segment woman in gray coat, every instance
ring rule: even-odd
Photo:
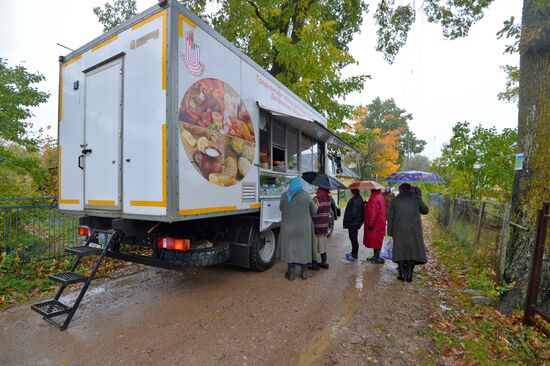
[[[426,264],[427,259],[423,237],[421,215],[426,215],[429,211],[428,207],[417,194],[413,193],[411,185],[407,183],[402,183],[399,188],[399,193],[395,199],[391,202],[387,221],[388,235],[393,237],[393,261],[398,263],[398,279],[403,280],[411,283],[415,264]]]
[[[281,225],[279,239],[279,244],[281,259],[288,263],[288,270],[284,275],[290,281],[294,280],[296,264],[301,266],[301,278],[305,280],[308,276],[307,268],[308,264],[312,262],[312,231],[313,233],[312,218],[316,212],[317,208],[309,194],[303,190],[301,178],[297,177],[290,181],[289,190],[284,192],[281,197],[280,203],[281,217]]]

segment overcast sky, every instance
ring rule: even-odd
[[[458,121],[468,121],[488,127],[495,126],[499,129],[517,126],[517,106],[498,101],[496,95],[505,88],[505,75],[498,66],[519,63],[519,56],[503,55],[505,41],[496,39],[496,32],[502,28],[502,22],[513,15],[519,19],[521,15],[522,0],[496,0],[486,13],[485,17],[472,28],[468,37],[452,41],[444,41],[440,26],[428,23],[420,11],[417,15],[417,20],[411,31],[407,44],[400,52],[393,65],[389,65],[375,49],[376,41],[376,32],[371,14],[366,17],[361,34],[357,35],[350,46],[351,53],[360,63],[344,69],[344,75],[369,74],[373,78],[367,82],[363,91],[349,96],[346,101],[353,104],[368,104],[378,96],[384,99],[393,97],[398,106],[413,114],[411,129],[428,143],[423,153],[430,158],[438,156],[442,144],[450,139],[453,125]],[[102,34],[102,28],[92,11],[93,7],[103,5],[106,0],[0,0],[0,57],[8,59],[8,65],[23,63],[30,71],[44,74],[46,79],[39,88],[52,94],[48,103],[36,108],[34,122],[40,126],[52,125],[52,136],[57,135],[58,56],[68,54],[66,50],[56,45],[57,42],[75,49]],[[155,0],[137,0],[139,13],[158,2]],[[370,13],[376,8],[372,4]]]

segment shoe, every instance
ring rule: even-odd
[[[346,260],[351,261],[356,261],[359,259],[351,254],[353,253],[347,253],[346,256]]]
[[[373,260],[372,261],[373,264],[384,264],[385,262],[386,261],[382,258],[378,256],[379,257],[377,257]]]
[[[308,268],[315,271],[319,271],[320,270],[320,266],[318,262],[314,261],[312,263],[308,264]]]
[[[290,281],[293,281],[295,278],[295,271],[292,267],[292,269],[290,269],[285,273],[285,277]]]
[[[324,254],[321,254],[322,261],[319,265],[320,267],[324,269],[328,269],[329,267],[329,265],[327,261],[327,257],[326,253],[322,253]]]
[[[302,281],[303,280],[307,280],[308,276],[309,278],[307,267],[302,267],[301,274]]]
[[[405,281],[405,268],[404,264],[400,263],[398,265],[398,274],[397,279],[401,281]]]
[[[414,269],[414,262],[410,261],[408,262],[405,278],[407,282],[412,282]]]
[[[367,261],[372,262],[376,259],[376,255],[372,255],[374,256],[367,258]]]

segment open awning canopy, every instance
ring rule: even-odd
[[[342,148],[350,152],[357,153],[357,150],[350,145],[323,125],[315,120],[309,120],[289,115],[265,106],[258,102],[257,103],[260,109],[267,112],[281,121],[290,126],[299,130],[305,134],[315,139],[337,147]]]

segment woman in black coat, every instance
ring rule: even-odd
[[[358,231],[363,224],[363,208],[364,202],[359,190],[351,190],[353,197],[347,202],[343,220],[343,228],[348,230],[350,239],[352,246],[352,251],[346,254],[346,259],[350,261],[357,261],[358,257],[359,244],[358,241]]]
[[[404,183],[399,186],[399,195],[391,202],[389,212],[387,225],[388,229],[388,235],[393,237],[393,261],[399,264],[399,274],[398,279],[411,282],[415,265],[427,263],[427,259],[423,237],[421,215],[426,215],[429,211],[428,207],[422,200],[420,196],[412,192],[411,184]]]

